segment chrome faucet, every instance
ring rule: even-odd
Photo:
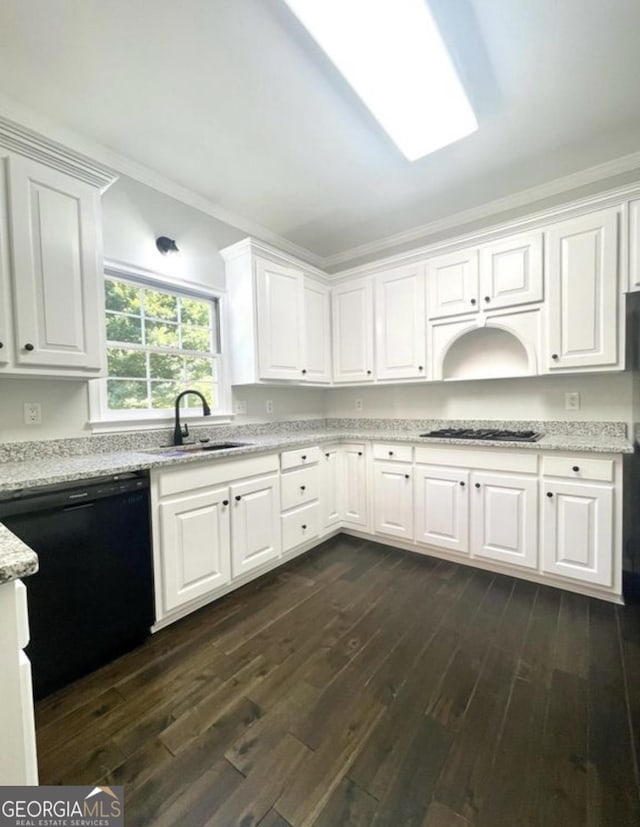
[[[196,390],[188,389],[179,394],[176,398],[175,403],[175,417],[174,438],[173,445],[183,445],[183,437],[189,436],[189,431],[186,423],[182,427],[180,423],[180,403],[183,397],[189,394],[195,394],[202,400],[203,416],[211,416],[211,411],[209,405],[203,394]]]

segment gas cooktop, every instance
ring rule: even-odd
[[[536,442],[545,434],[527,430],[518,431],[510,430],[488,429],[446,428],[427,432],[419,436],[423,437],[496,441]]]

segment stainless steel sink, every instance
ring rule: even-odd
[[[228,441],[226,442],[189,444],[180,446],[170,446],[152,450],[151,453],[159,453],[165,456],[179,456],[193,454],[197,454],[227,450],[245,447],[252,445],[252,443],[244,442],[232,442]]]

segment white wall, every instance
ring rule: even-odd
[[[421,385],[412,385],[334,389],[327,391],[327,417],[431,418],[460,419],[578,420],[631,421],[633,382],[631,372],[621,374],[556,376],[510,379],[432,383]],[[582,408],[577,411],[567,411],[564,407],[564,393],[568,391],[578,391],[581,395]],[[356,398],[363,400],[363,409],[359,412],[355,407]]]

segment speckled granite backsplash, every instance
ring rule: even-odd
[[[224,440],[280,433],[310,432],[328,429],[343,430],[373,430],[426,431],[445,427],[492,428],[503,428],[515,430],[533,430],[552,435],[593,436],[626,438],[627,432],[626,422],[467,420],[340,418],[318,418],[254,424],[230,425],[189,425],[192,438],[199,439]],[[152,448],[171,444],[173,429],[169,427],[155,430],[133,431],[54,440],[11,442],[0,443],[0,463],[15,462],[45,458],[68,457]]]

